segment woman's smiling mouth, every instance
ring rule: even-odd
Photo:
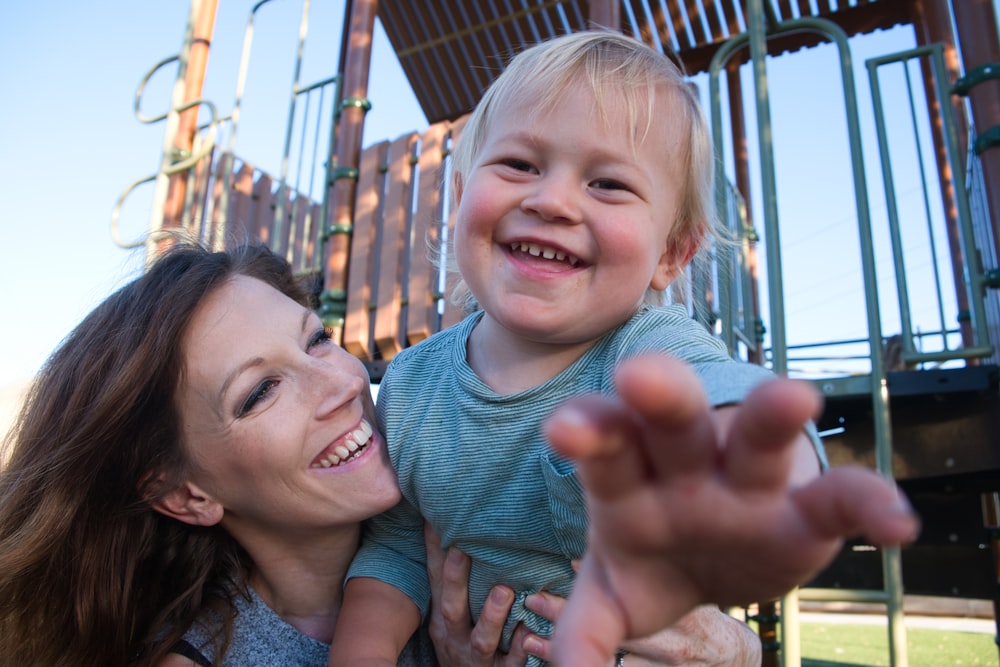
[[[342,441],[325,450],[311,463],[310,468],[329,468],[338,466],[361,455],[370,443],[372,438],[372,428],[367,421],[362,420],[357,428],[345,436]]]

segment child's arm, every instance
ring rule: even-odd
[[[625,638],[647,635],[672,624],[699,604],[713,603],[725,606],[775,598],[809,580],[832,560],[846,537],[862,533],[877,544],[900,544],[914,539],[918,522],[894,486],[871,470],[840,466],[817,478],[815,464],[801,453],[811,450],[802,427],[820,409],[819,397],[807,383],[776,379],[755,389],[741,405],[724,409],[723,419],[709,410],[698,379],[686,365],[663,356],[647,356],[622,364],[615,377],[620,398],[585,397],[558,410],[545,428],[554,449],[575,459],[587,493],[590,525],[588,550],[569,601],[556,626],[551,649],[558,665],[604,665]]]
[[[345,587],[343,600],[335,631],[335,635],[330,654],[329,663],[331,667],[394,667],[400,654],[411,636],[419,626],[421,615],[415,603],[400,590],[382,581],[367,577],[357,577],[349,580]]]
[[[423,519],[413,505],[404,500],[366,523],[362,542],[349,568],[331,649],[329,664],[336,667],[354,667],[358,665],[396,665],[398,657],[429,607],[430,597],[423,533]]]

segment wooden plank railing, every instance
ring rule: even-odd
[[[349,234],[349,252],[337,254],[331,271],[347,274],[346,289],[335,308],[344,315],[327,321],[337,342],[367,364],[376,382],[386,362],[401,350],[458,321],[463,314],[444,297],[450,288],[437,260],[452,223],[446,185],[450,150],[465,120],[434,124],[421,133],[407,133],[392,141],[381,141],[363,150],[359,164],[353,224],[334,228],[321,222],[323,205],[287,187],[282,192],[278,183],[251,164],[221,153],[203,161],[213,167],[191,170],[189,232],[211,247],[228,247],[249,241],[261,241],[289,260],[298,274],[315,275],[320,290],[323,243],[334,234]]]

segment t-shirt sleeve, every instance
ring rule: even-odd
[[[709,404],[714,407],[740,403],[757,385],[776,377],[770,370],[758,365],[731,358],[722,342],[707,332],[702,325],[673,309],[654,313],[650,318],[650,327],[637,333],[624,343],[623,356],[632,356],[645,352],[663,352],[689,363],[700,378]],[[828,469],[828,462],[824,447],[814,424],[810,422],[806,427],[806,433],[814,447],[821,469]]]
[[[430,590],[426,566],[426,551],[423,529],[423,519],[414,506],[404,499],[398,505],[366,522],[361,546],[348,571],[347,579],[355,577],[370,577],[392,585],[411,598],[420,610],[422,616],[427,614],[430,602]]]

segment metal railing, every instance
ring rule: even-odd
[[[235,170],[241,161],[234,155],[258,12],[273,0],[260,0],[250,11],[244,35],[233,108],[228,115],[219,117],[214,103],[206,100],[182,101],[186,68],[194,36],[194,3],[181,53],[158,62],[141,80],[135,98],[135,113],[140,122],[150,124],[166,121],[163,155],[159,172],[132,182],[117,201],[112,214],[111,227],[113,240],[123,248],[147,247],[147,254],[155,252],[154,244],[164,231],[164,205],[170,178],[186,173],[187,184],[179,228],[208,247],[223,247],[227,242],[228,230],[232,225],[230,200]],[[340,78],[334,75],[308,84],[301,83],[304,46],[308,30],[310,1],[304,0],[302,10],[280,170],[273,191],[274,220],[268,236],[273,249],[284,252],[290,261],[294,259],[290,245],[281,239],[323,236],[318,228],[326,218],[327,190],[335,167],[336,127],[340,112]],[[129,241],[121,238],[120,219],[125,202],[136,189],[148,183],[156,184],[148,232],[143,238]],[[157,72],[175,62],[178,66],[171,110],[153,117],[146,117],[141,110],[142,98],[148,83]],[[209,120],[199,125],[191,155],[179,155],[174,147],[180,114],[188,109],[204,106],[209,112]],[[323,253],[316,251],[295,268],[301,271],[318,270]],[[321,207],[319,215],[312,214],[313,202]],[[229,138],[224,149],[219,138],[226,134]],[[295,215],[296,210],[306,210],[304,217]],[[306,225],[304,230],[295,229],[295,225]]]

